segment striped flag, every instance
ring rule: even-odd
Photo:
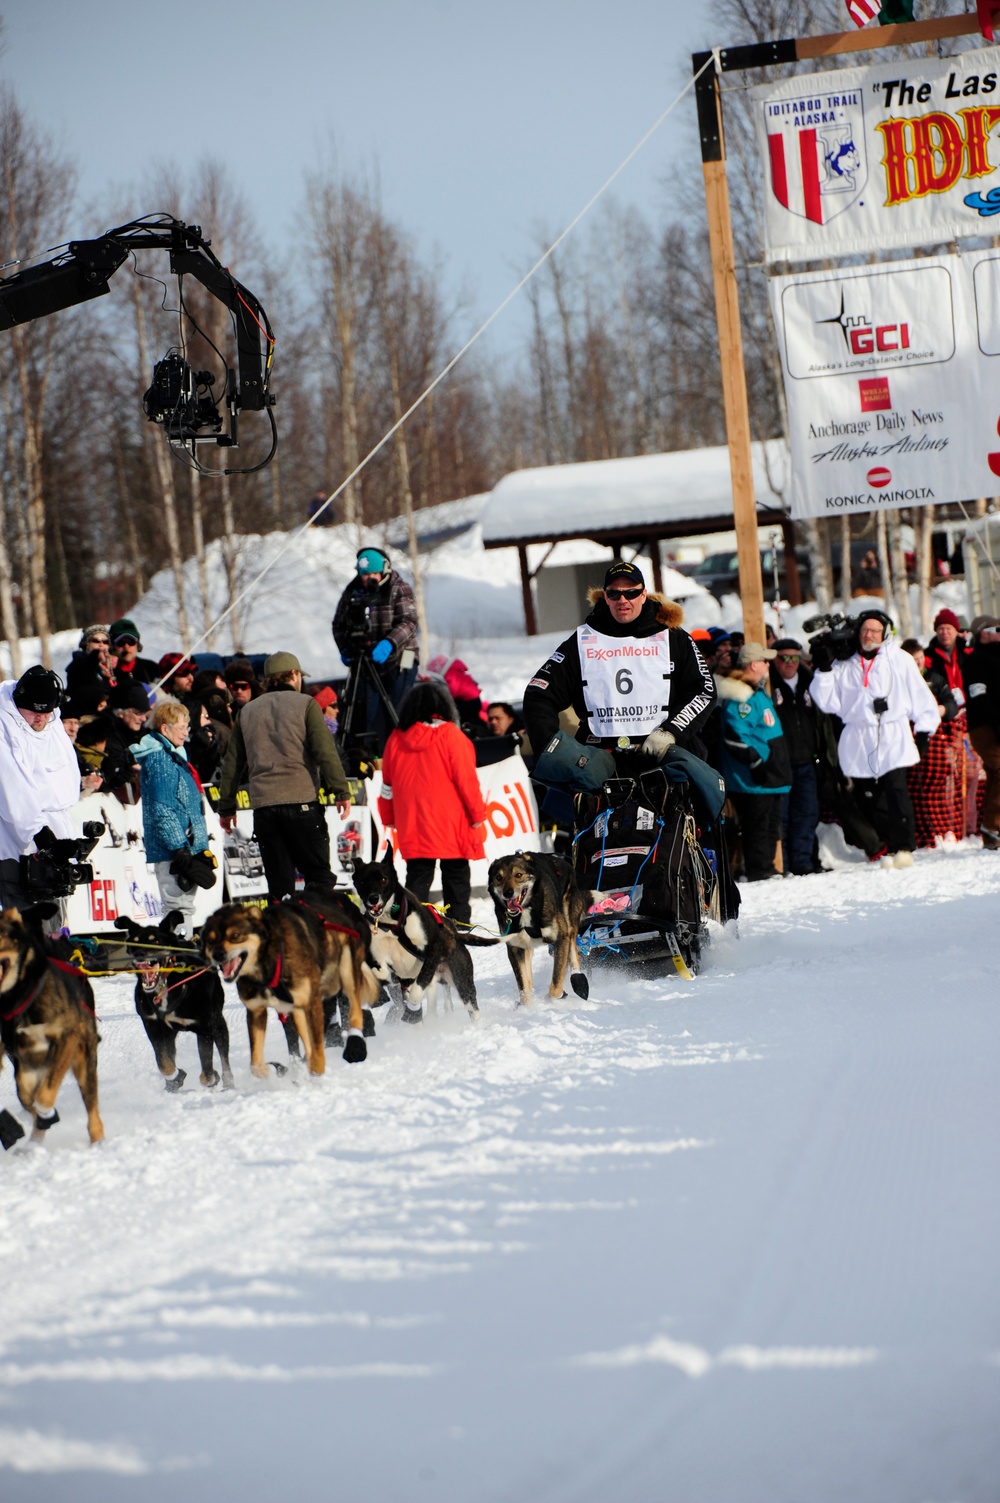
[[[878,16],[881,8],[881,0],[846,0],[846,7],[849,15],[856,26],[863,27]]]
[[[813,127],[795,132],[768,134],[768,142],[773,192],[783,207],[797,213],[818,224],[824,223],[820,189],[820,175],[817,133]]]

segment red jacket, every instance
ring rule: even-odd
[[[480,859],[483,855],[484,831],[471,826],[486,819],[475,763],[473,743],[452,722],[436,721],[430,724],[419,722],[405,731],[394,730],[387,741],[382,764],[383,791],[379,799],[379,813],[384,823],[396,827],[399,851],[405,859]]]

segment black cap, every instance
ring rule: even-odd
[[[40,713],[50,713],[59,706],[64,690],[63,682],[56,673],[39,665],[35,665],[24,672],[15,686],[12,697],[14,705],[18,708]]]
[[[620,579],[636,587],[645,588],[644,576],[641,571],[636,565],[622,561],[615,561],[606,572],[604,582],[605,590],[615,579]]]
[[[802,645],[797,640],[790,638],[783,638],[771,644],[776,652],[785,651],[789,651],[802,652]]]
[[[120,682],[111,692],[109,704],[113,710],[139,710],[144,714],[148,713],[150,707],[148,695],[141,683]]]
[[[110,624],[109,634],[112,644],[124,636],[134,637],[140,643],[140,635],[133,621],[129,618],[122,618]]]

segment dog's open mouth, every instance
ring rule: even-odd
[[[384,903],[379,900],[367,900],[366,905],[369,915],[376,920],[380,917],[384,909]]]
[[[150,967],[149,966],[139,967],[139,973],[143,990],[148,993],[154,992],[157,987],[159,976],[159,965]]]
[[[523,911],[523,906],[519,895],[505,900],[506,909],[509,915],[513,916],[520,915]]]
[[[221,963],[220,970],[223,980],[230,981],[236,979],[247,957],[246,952],[240,952],[231,956]]]

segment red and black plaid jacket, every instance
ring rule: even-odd
[[[418,652],[417,617],[413,588],[393,569],[376,590],[370,590],[359,577],[350,582],[339,601],[332,624],[333,636],[341,652],[349,652],[351,648],[348,627],[352,614],[352,605],[359,597],[369,606],[368,627],[368,643],[370,647],[386,637],[393,643],[393,653],[382,668],[383,672],[396,670],[400,655],[406,648]]]

